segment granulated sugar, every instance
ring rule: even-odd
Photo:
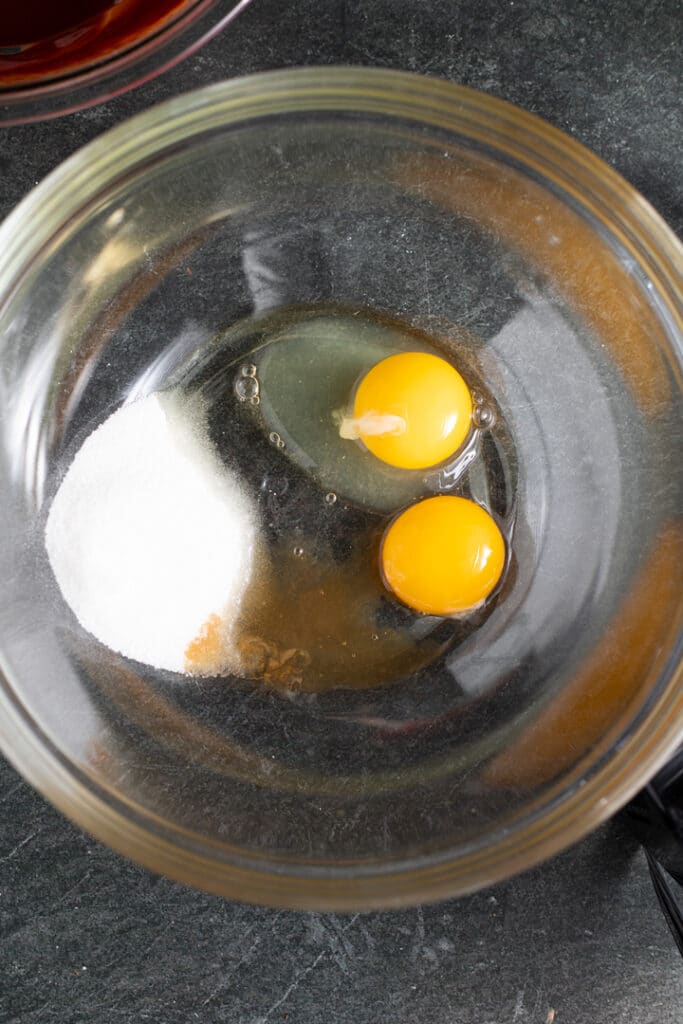
[[[111,649],[154,667],[179,672],[194,670],[187,653],[200,647],[208,630],[211,649],[216,650],[216,635],[219,628],[222,657],[229,648],[229,634],[251,574],[256,534],[255,513],[238,480],[225,468],[209,445],[201,420],[180,396],[169,394],[150,396],[119,409],[84,441],[62,483],[50,510],[45,535],[48,557],[63,595],[83,627]]]

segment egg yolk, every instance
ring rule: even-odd
[[[374,456],[391,466],[407,469],[422,469],[439,464],[459,448],[470,430],[473,406],[468,386],[455,368],[438,356],[423,352],[406,352],[390,356],[375,365],[362,379],[355,394],[353,412],[356,434]]]
[[[437,496],[417,502],[394,519],[385,533],[380,555],[383,578],[387,586],[399,600],[418,612],[443,616],[458,615],[477,608],[493,590],[501,577],[505,562],[505,542],[496,523],[486,510],[474,502],[458,496]]]

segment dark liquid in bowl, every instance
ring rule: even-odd
[[[15,3],[2,4],[0,18],[0,87],[24,86],[69,74],[102,61],[152,35],[183,9],[193,5],[189,0],[73,0],[19,0]]]

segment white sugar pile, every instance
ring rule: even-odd
[[[61,592],[84,628],[113,650],[154,667],[180,672],[187,670],[186,649],[218,615],[227,633],[236,615],[252,569],[256,527],[254,510],[236,478],[224,467],[210,446],[202,427],[180,396],[154,395],[120,408],[84,441],[66,475],[51,506],[45,533],[47,552]]]

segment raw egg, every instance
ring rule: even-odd
[[[352,420],[347,422],[354,433],[345,432],[341,436],[356,436],[361,439],[369,451],[383,462],[398,468],[411,470],[429,468],[445,460],[459,448],[470,431],[473,408],[472,398],[468,386],[458,371],[445,360],[431,353],[415,351],[392,355],[373,366],[362,379],[355,394]]]
[[[276,448],[282,461],[294,463],[320,486],[321,496],[332,491],[341,500],[370,511],[391,515],[434,488],[425,484],[422,473],[408,472],[374,458],[362,443],[348,444],[347,436],[359,441],[353,417],[353,397],[358,384],[373,368],[395,354],[420,352],[424,341],[400,323],[348,313],[306,315],[294,312],[282,327],[270,331],[264,326],[261,333],[270,339],[249,354],[249,360],[241,360],[236,381],[240,389],[246,379],[252,388],[256,379],[259,390],[259,405],[244,403],[255,423],[261,425],[266,438],[275,433],[284,444]],[[241,371],[251,363],[257,368],[257,378],[244,378]]]
[[[506,555],[505,542],[495,521],[483,507],[470,500],[455,496],[437,496],[417,502],[396,517],[386,531],[381,548],[381,569],[385,583],[398,599],[416,611],[439,616],[454,616],[476,609],[494,589],[502,574]]]

